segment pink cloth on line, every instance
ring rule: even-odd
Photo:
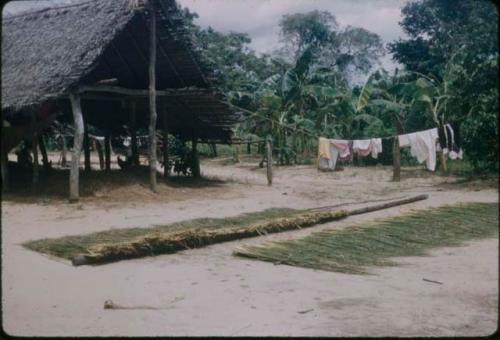
[[[329,139],[330,143],[339,151],[339,155],[338,157],[342,160],[348,159],[351,155],[350,148],[351,141],[347,140],[335,139]]]

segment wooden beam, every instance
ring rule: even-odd
[[[84,86],[80,87],[79,92],[83,94],[89,92],[108,93],[112,93],[130,96],[143,97],[149,97],[149,90],[141,89],[131,89],[117,86],[103,85],[97,85],[95,86]],[[213,95],[213,91],[208,89],[204,89],[196,87],[185,87],[187,88],[176,89],[172,89],[156,90],[157,96],[168,96],[172,97],[189,96],[195,97],[201,95]],[[81,97],[84,98],[89,98],[87,94],[86,94]],[[115,100],[121,100],[120,98]]]
[[[38,184],[39,180],[38,151],[38,138],[37,125],[36,112],[32,110],[31,114],[31,118],[32,138],[32,142],[33,162],[33,166],[32,181],[34,185]]]
[[[69,198],[70,202],[75,202],[79,200],[79,167],[81,151],[83,140],[84,127],[81,106],[80,98],[79,94],[75,92],[76,93],[70,93],[70,99],[72,108],[74,123],[74,137],[72,157],[71,161],[70,178],[70,196]]]
[[[150,14],[150,48],[149,77],[149,96],[150,118],[149,130],[150,146],[149,155],[150,177],[150,186],[152,191],[156,192],[157,183],[156,174],[157,170],[156,153],[156,121],[157,117],[156,106],[156,21],[155,0],[149,0]]]

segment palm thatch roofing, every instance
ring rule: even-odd
[[[149,15],[146,1],[134,0],[89,0],[78,4],[46,8],[4,17],[2,27],[2,104],[3,118],[8,120],[34,109],[48,101],[56,102],[61,110],[69,114],[68,95],[70,91],[83,86],[94,86],[103,80],[114,79],[118,87],[129,89],[147,89],[149,82],[148,72],[149,60]],[[169,91],[166,95],[158,97],[158,105],[167,109],[169,128],[173,133],[209,140],[228,141],[231,137],[231,128],[238,119],[238,112],[221,102],[222,97],[214,90],[215,85],[210,66],[202,57],[199,49],[194,45],[192,36],[184,21],[175,0],[155,0],[157,27],[156,89]],[[87,92],[82,96],[83,113],[90,123],[100,127],[111,128],[121,124],[127,119],[121,102],[132,99],[138,101],[138,116],[139,124],[148,120],[147,96],[133,98],[124,94],[98,92],[94,94]]]

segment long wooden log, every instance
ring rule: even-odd
[[[393,207],[405,204],[412,203],[417,201],[424,200],[428,198],[428,194],[421,194],[423,195],[419,195],[405,199],[403,199],[387,203],[381,204],[376,205],[368,207],[356,209],[348,211],[348,216],[356,215],[361,214],[367,213],[379,210],[387,209]]]
[[[149,97],[150,119],[149,130],[150,146],[149,155],[150,177],[150,186],[152,191],[156,191],[157,184],[157,180],[156,176],[157,172],[156,145],[156,122],[157,118],[156,105],[156,15],[154,3],[154,0],[149,0],[150,12],[150,48],[149,77]]]
[[[354,210],[336,210],[314,211],[310,210],[298,215],[284,218],[277,218],[251,225],[238,228],[232,228],[210,229],[206,230],[200,229],[195,233],[191,230],[181,231],[164,234],[146,235],[141,238],[123,244],[124,248],[112,244],[102,246],[98,253],[91,255],[77,255],[72,260],[73,266],[104,263],[126,259],[177,252],[181,250],[206,246],[211,244],[281,232],[300,229],[343,219],[349,216],[372,212],[418,201],[427,199],[429,195],[418,195],[418,196]]]
[[[74,123],[74,137],[72,157],[71,161],[70,178],[70,196],[69,198],[70,202],[75,202],[79,200],[79,167],[81,152],[83,141],[84,128],[83,117],[81,108],[80,97],[78,93],[70,93],[70,99],[72,108]]]

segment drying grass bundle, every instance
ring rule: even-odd
[[[174,232],[155,232],[138,238],[132,241],[128,242],[95,245],[88,248],[88,254],[84,255],[87,263],[93,264],[110,262],[119,260],[164,254],[174,253],[180,250],[202,247],[207,245],[234,240],[301,228],[336,220],[341,219],[347,216],[347,211],[326,211],[324,212],[310,212],[290,217],[275,218],[269,221],[265,221],[239,227],[213,229],[199,228]]]
[[[367,274],[369,266],[391,266],[396,264],[392,258],[402,256],[424,256],[429,249],[437,247],[450,246],[458,246],[464,241],[476,238],[481,238],[498,235],[498,203],[472,203],[452,206],[448,206],[416,212],[406,215],[373,222],[369,225],[361,226],[354,226],[341,230],[326,230],[314,233],[301,239],[288,241],[270,242],[260,246],[244,246],[237,249],[234,254],[240,256],[278,263],[309,268],[356,274]]]
[[[105,263],[125,259],[172,253],[186,249],[201,247],[216,243],[308,227],[341,219],[351,215],[360,214],[426,199],[428,195],[420,195],[406,199],[396,200],[391,202],[348,211],[344,210],[325,210],[319,211],[290,209],[286,208],[273,208],[258,212],[239,215],[234,217],[214,219],[206,218],[192,220],[148,228],[114,229],[108,231],[76,236],[69,236],[56,239],[45,239],[28,242],[22,245],[33,250],[71,260],[74,265]]]

